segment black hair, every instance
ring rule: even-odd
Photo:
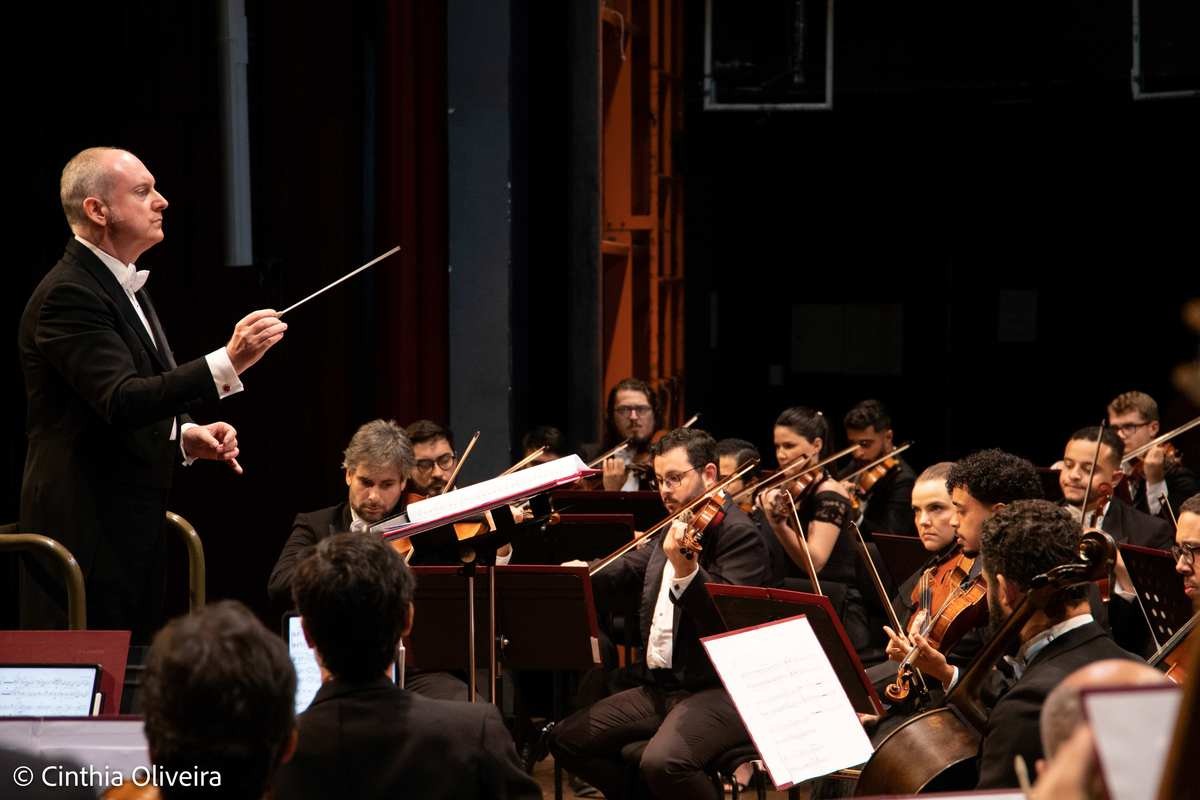
[[[717,464],[718,459],[716,442],[710,434],[704,431],[693,428],[676,428],[668,433],[650,447],[650,454],[656,457],[664,454],[673,449],[681,447],[686,449],[688,460],[691,467],[701,471],[708,463]]]
[[[832,426],[822,412],[805,406],[794,406],[783,411],[775,422],[775,427],[787,427],[797,434],[812,442],[819,438],[823,441],[819,458],[823,460],[833,452]]]
[[[1034,578],[1060,565],[1078,561],[1078,549],[1082,531],[1080,524],[1062,507],[1047,500],[1019,500],[1005,506],[983,523],[981,541],[981,556],[990,576],[1001,575],[1028,592]],[[1079,601],[1088,595],[1088,584],[1062,591],[1061,597],[1068,601]],[[1059,605],[1046,608],[1046,613],[1052,619],[1060,619],[1065,610]]]
[[[454,447],[454,439],[452,431],[447,427],[426,419],[413,422],[404,429],[413,446],[441,438],[445,438],[452,448]]]
[[[844,418],[844,427],[848,429],[863,430],[872,426],[877,433],[893,428],[890,414],[887,409],[878,399],[867,399],[857,404],[847,412]]]
[[[1018,500],[1039,499],[1043,497],[1043,490],[1036,468],[1027,459],[996,449],[989,449],[974,453],[956,462],[950,470],[947,480],[947,490],[952,492],[954,488],[963,487],[973,498],[986,505],[1001,503],[1007,504]]]

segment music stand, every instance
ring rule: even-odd
[[[1184,591],[1181,578],[1175,569],[1176,562],[1167,551],[1128,544],[1120,544],[1120,550],[1157,649],[1191,618],[1193,611],[1191,601]]]
[[[496,632],[489,643],[484,632],[490,626],[481,617],[473,627],[475,647],[468,647],[459,636],[445,636],[446,631],[456,629],[472,604],[476,618],[482,616],[482,603],[469,604],[464,594],[458,567],[414,567],[418,585],[414,602],[421,621],[414,629],[406,645],[410,664],[428,670],[466,669],[471,674],[479,664],[472,651],[487,648],[490,672],[495,673],[498,660],[515,669],[536,670],[585,671],[600,662],[598,628],[588,568],[541,565],[511,565],[488,568],[473,587],[478,596],[495,598],[493,618]],[[546,631],[583,631],[586,635],[546,637]]]
[[[915,536],[880,533],[874,533],[869,540],[875,542],[883,561],[883,565],[891,577],[894,585],[899,586],[924,565],[931,555],[924,547],[921,539]]]
[[[130,631],[55,630],[51,631],[0,631],[0,662],[14,664],[58,663],[69,664],[98,664],[102,667],[99,689],[102,693],[100,716],[115,716],[119,714],[130,641]]]
[[[853,707],[858,713],[883,714],[883,707],[873,685],[867,676],[859,658],[831,604],[825,596],[787,590],[717,584],[705,584],[728,630],[746,628],[803,614],[807,617]]]
[[[565,514],[633,514],[635,529],[644,531],[668,516],[658,492],[648,491],[620,492],[567,490],[556,490],[551,493],[552,503],[556,509]]]
[[[544,525],[522,533],[519,550],[514,551],[512,563],[536,565],[558,565],[566,561],[575,559],[587,561],[600,558],[614,551],[631,540],[634,534],[634,516],[630,514],[572,514],[564,513],[559,516],[559,521],[550,525]]]

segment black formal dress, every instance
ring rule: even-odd
[[[322,686],[307,710],[298,717],[299,742],[293,758],[278,769],[273,782],[273,796],[290,800],[326,800],[337,796],[359,800],[405,798],[469,800],[473,798],[541,798],[537,784],[522,770],[515,748],[496,706],[486,703],[466,703],[430,699],[397,687],[385,678],[363,683],[333,681]]]
[[[71,238],[62,257],[35,289],[21,317],[18,343],[27,396],[27,451],[21,492],[20,529],[53,537],[72,551],[85,576],[89,628],[132,630],[134,641],[146,641],[160,621],[163,598],[164,518],[176,463],[183,461],[179,441],[170,439],[172,428],[189,420],[185,412],[219,397],[213,376],[203,356],[177,366],[146,289],[135,295],[156,337],[153,341],[116,277],[91,250]],[[65,620],[65,594],[58,579],[32,558],[22,576],[22,624],[27,627],[61,627]]]
[[[727,502],[724,521],[707,529],[695,576],[678,598],[668,589],[673,614],[671,668],[651,669],[647,685],[619,692],[571,715],[554,728],[550,748],[563,767],[600,789],[609,800],[625,796],[629,776],[621,757],[621,747],[637,741],[649,741],[640,760],[640,775],[656,798],[692,798],[708,795],[713,790],[703,771],[715,758],[750,740],[700,641],[700,637],[723,631],[721,619],[704,586],[708,583],[762,585],[766,577],[767,556],[761,535],[743,512]],[[658,537],[641,548],[635,549],[593,577],[593,589],[599,594],[640,592],[641,642],[648,643],[667,560]]]

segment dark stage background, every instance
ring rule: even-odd
[[[1197,103],[1129,100],[1129,14],[1091,4],[977,4],[892,8],[850,3],[838,9],[833,113],[714,113],[701,110],[702,4],[688,4],[685,129],[675,148],[686,181],[687,402],[716,436],[740,435],[767,445],[774,416],[788,404],[813,404],[837,420],[853,402],[872,395],[889,403],[916,466],[999,445],[1048,466],[1072,430],[1098,421],[1110,396],[1135,387],[1157,396],[1170,426],[1200,413],[1170,386],[1171,369],[1197,356],[1197,338],[1180,320],[1181,303],[1200,294],[1196,255]],[[209,5],[140,1],[103,9],[38,5],[3,59],[10,82],[10,164],[18,176],[5,200],[12,239],[4,278],[0,367],[9,401],[0,456],[0,521],[15,520],[24,452],[22,381],[14,350],[18,320],[28,293],[60,254],[68,234],[57,200],[58,171],[73,152],[96,143],[128,147],[147,163],[169,201],[166,241],[141,259],[177,357],[194,358],[224,343],[235,321],[254,307],[282,307],[398,241],[403,257],[289,317],[287,339],[244,376],[247,390],[210,413],[239,427],[245,477],[203,463],[181,471],[171,506],[194,523],[207,545],[210,598],[237,597],[265,614],[265,581],[295,514],[343,499],[339,452],[356,426],[375,416],[446,418],[450,400],[448,330],[471,321],[474,309],[449,307],[447,284],[446,77],[447,15],[438,3],[354,1],[308,13],[296,6],[248,1],[255,265],[236,269],[221,265],[222,203],[216,13]],[[568,220],[571,68],[580,55],[565,44],[569,12],[558,5],[512,0],[510,8],[511,363],[479,368],[510,370],[513,431],[569,419],[563,373],[584,344],[563,339],[572,262]],[[181,608],[187,575],[180,553],[177,578]],[[1200,464],[1195,436],[1185,444],[1192,465]]]

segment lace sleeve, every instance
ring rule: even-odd
[[[830,523],[841,530],[850,514],[851,505],[848,499],[833,491],[818,492],[814,497],[814,506],[813,521]]]

